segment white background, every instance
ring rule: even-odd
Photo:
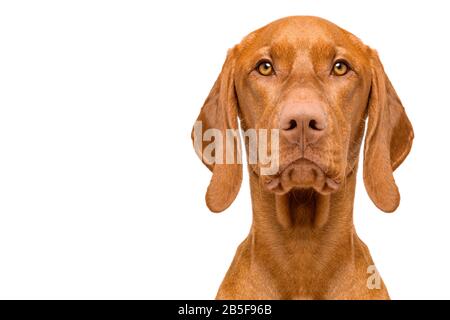
[[[445,1],[376,1],[229,1],[210,1],[81,1],[4,1],[0,6],[0,298],[213,298],[238,245],[248,233],[252,221],[248,184],[246,179],[235,203],[225,213],[215,214],[208,211],[204,202],[204,194],[211,174],[199,161],[191,146],[190,131],[199,110],[220,70],[227,50],[247,34],[273,20],[287,15],[314,15],[329,19],[360,37],[365,43],[376,48],[414,126],[416,137],[411,154],[395,174],[402,196],[400,208],[393,214],[381,213],[369,200],[359,175],[355,206],[355,224],[360,237],[366,242],[393,299],[450,298],[449,221],[449,127],[450,21]]]

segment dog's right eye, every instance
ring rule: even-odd
[[[337,60],[339,61],[336,61],[333,67],[333,74],[334,74],[338,76],[342,76],[344,75],[349,71],[350,67],[349,67],[347,62],[342,60]]]
[[[269,76],[273,74],[274,72],[274,70],[272,64],[268,61],[262,61],[258,63],[256,69],[261,75],[265,76]]]

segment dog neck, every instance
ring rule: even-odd
[[[253,222],[249,237],[253,251],[262,252],[279,256],[281,251],[290,254],[289,260],[296,256],[303,260],[309,258],[314,259],[312,252],[318,253],[322,250],[330,250],[345,247],[352,251],[355,233],[353,223],[353,205],[356,181],[356,170],[349,174],[338,191],[329,195],[322,195],[311,190],[302,190],[294,191],[284,195],[275,195],[264,190],[259,181],[258,177],[250,169],[250,180],[253,214]],[[287,250],[277,250],[283,247]]]

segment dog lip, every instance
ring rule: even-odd
[[[278,175],[282,175],[284,171],[288,170],[291,167],[301,163],[302,162],[304,162],[306,164],[311,164],[317,166],[321,171],[325,173],[326,172],[322,167],[321,165],[314,161],[306,157],[302,156],[288,163],[281,167],[278,173]]]
[[[265,183],[267,188],[273,190],[271,189],[275,189],[278,185],[280,181],[279,182],[279,178],[274,178],[272,179],[268,179]]]
[[[285,165],[280,169],[276,175],[272,176],[266,176],[263,180],[264,185],[267,190],[273,192],[277,194],[283,194],[289,191],[293,186],[286,187],[283,182],[283,175],[287,174],[294,169],[296,165],[300,165],[304,164],[313,166],[320,170],[322,178],[321,177],[322,182],[313,187],[320,193],[325,194],[329,194],[334,192],[338,190],[340,183],[339,179],[328,177],[325,170],[317,163],[305,157],[301,157]]]

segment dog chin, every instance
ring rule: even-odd
[[[300,159],[290,164],[278,174],[274,176],[267,176],[262,179],[265,188],[271,192],[282,195],[294,189],[307,189],[311,188],[321,194],[327,195],[337,191],[339,187],[339,182],[328,177],[325,173],[317,164],[306,159]]]

